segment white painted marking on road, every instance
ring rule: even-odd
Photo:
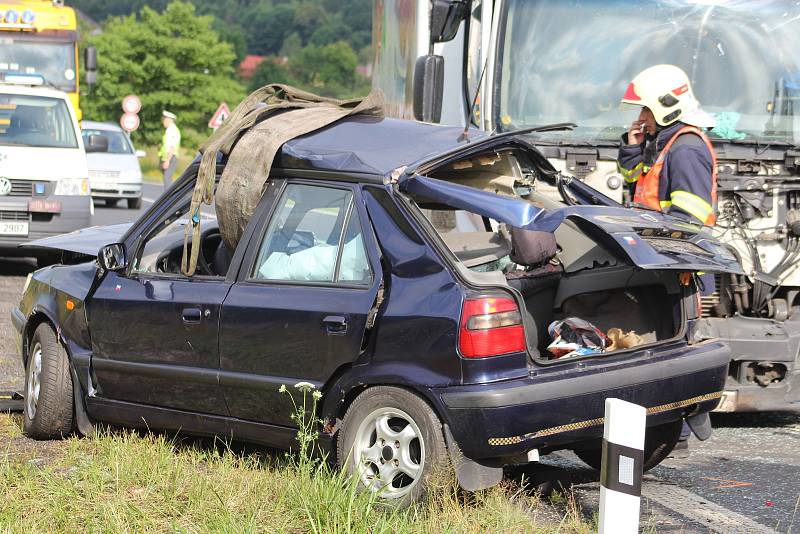
[[[775,530],[760,524],[747,517],[729,510],[687,490],[665,482],[651,479],[644,482],[642,489],[642,496],[702,525],[713,532],[721,534],[776,534]]]
[[[144,197],[143,195],[142,200],[145,202],[151,203],[155,203],[156,201],[156,199],[148,198],[150,197]]]

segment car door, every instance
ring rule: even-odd
[[[304,380],[319,388],[341,367],[355,362],[361,353],[367,329],[367,318],[374,304],[382,279],[377,245],[366,215],[358,187],[333,183],[292,181],[283,184],[270,210],[265,210],[260,227],[255,229],[238,277],[223,304],[220,339],[220,379],[232,417],[290,426],[293,407],[288,396],[279,392],[280,385],[286,385],[297,397],[301,394],[291,386]]]
[[[183,193],[174,195],[174,204],[162,211],[163,215],[145,227],[129,254],[130,262],[127,271],[107,273],[92,297],[89,312],[93,353],[92,366],[97,382],[98,397],[210,414],[228,415],[228,411],[217,378],[219,358],[218,333],[221,305],[232,283],[219,274],[202,273],[188,278],[179,272],[184,231],[192,188],[187,185]],[[205,207],[203,226],[204,254],[209,255],[219,241],[212,209]]]

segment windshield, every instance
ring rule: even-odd
[[[124,133],[117,131],[94,129],[82,129],[82,136],[85,144],[86,144],[89,136],[102,136],[108,139],[108,149],[105,153],[116,154],[132,154],[133,150],[127,137]]]
[[[656,2],[647,0],[574,0],[567,2],[508,0],[503,15],[503,34],[499,39],[501,61],[497,67],[494,118],[500,130],[567,121],[578,123],[581,127],[567,134],[546,134],[588,140],[617,140],[638,113],[638,108],[620,108],[619,102],[630,80],[640,71],[652,65],[664,63],[677,65],[687,71],[702,107],[716,116],[718,125],[711,137],[798,142],[800,124],[792,109],[800,94],[800,3],[764,0],[669,0]]]
[[[11,146],[28,146],[54,148],[78,148],[73,122],[68,110],[66,103],[63,99],[24,95],[0,94],[0,145]]]
[[[45,41],[30,39],[5,37],[0,37],[0,72],[8,71],[42,75],[48,82],[57,88],[66,92],[76,92],[76,62],[74,42],[59,42]]]

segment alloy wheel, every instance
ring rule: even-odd
[[[33,347],[30,356],[25,401],[29,419],[33,419],[36,413],[36,409],[39,397],[41,384],[42,358],[42,348],[41,344],[37,342]]]
[[[379,492],[382,497],[390,499],[404,497],[420,480],[423,473],[425,458],[425,445],[419,427],[407,413],[395,408],[381,408],[374,411],[363,420],[357,431],[353,447],[353,455],[362,484],[372,491]]]

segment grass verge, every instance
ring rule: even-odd
[[[492,532],[589,533],[593,527],[583,522],[573,506],[559,521],[542,521],[540,512],[548,505],[508,484],[469,495],[459,491],[450,480],[435,485],[426,503],[402,511],[386,507],[371,493],[358,491],[357,484],[343,472],[308,457],[307,453],[289,454],[234,448],[223,442],[181,439],[162,434],[100,428],[94,438],[70,438],[60,443],[59,451],[42,462],[34,452],[26,456],[16,451],[30,441],[20,435],[20,418],[0,415],[0,465],[0,530],[56,532],[82,530],[112,532],[188,531],[269,532]]]

